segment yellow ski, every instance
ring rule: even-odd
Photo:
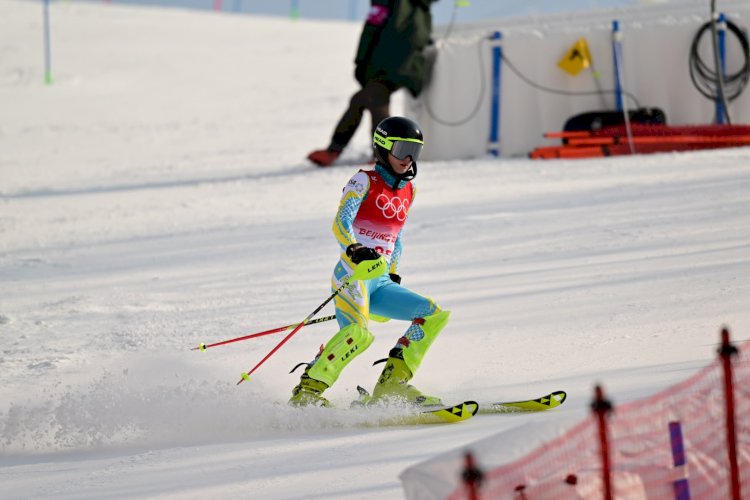
[[[423,410],[417,417],[419,423],[455,423],[467,420],[475,415],[479,409],[479,405],[473,401],[466,401],[456,405],[430,410]]]
[[[566,399],[567,395],[565,391],[556,391],[536,399],[507,402],[498,402],[480,405],[478,413],[482,414],[503,413],[516,413],[545,411],[560,406]]]

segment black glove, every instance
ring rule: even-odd
[[[366,247],[359,243],[355,243],[348,246],[346,250],[346,254],[351,260],[354,264],[358,264],[363,261],[370,260],[375,260],[379,258],[380,254],[375,250],[371,248]]]
[[[392,273],[389,274],[391,280],[395,283],[400,285],[401,283],[401,278],[398,274]]]

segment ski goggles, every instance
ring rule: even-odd
[[[400,160],[404,160],[410,155],[413,161],[417,161],[418,158],[422,150],[424,143],[422,140],[409,138],[389,137],[384,137],[376,132],[374,135],[375,142],[391,153],[395,157]]]

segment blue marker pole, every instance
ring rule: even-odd
[[[622,86],[621,77],[621,52],[622,34],[620,30],[619,21],[615,20],[612,23],[612,38],[613,50],[614,68],[615,88],[616,108],[619,112],[623,110]]]
[[[626,104],[623,98],[622,82],[623,80],[622,41],[623,36],[620,27],[619,21],[614,20],[612,24],[612,35],[615,72],[615,93],[617,110],[622,112],[630,151],[631,154],[635,154],[636,150],[635,145],[632,139],[632,132],[630,122],[630,113],[626,108]]]
[[[686,471],[687,465],[687,458],[680,422],[670,422],[668,425],[670,436],[670,440],[672,452],[674,469],[680,472],[677,478],[673,482],[674,500],[691,500],[689,484]]]
[[[234,12],[242,12],[243,8],[242,3],[243,3],[242,0],[234,0]]]
[[[718,27],[718,45],[720,64],[720,68],[722,81],[725,81],[726,71],[726,27],[727,27],[725,15],[723,13],[719,15],[717,29]],[[722,97],[719,91],[716,101],[716,118],[717,124],[726,124],[726,111],[724,108]]]
[[[491,106],[489,146],[488,149],[490,154],[496,157],[500,155],[500,122],[501,100],[501,76],[502,48],[501,44],[502,34],[498,31],[489,36],[492,43],[492,65]]]
[[[349,5],[349,19],[353,21],[356,20],[357,16],[357,0],[350,0]]]
[[[45,74],[44,78],[45,84],[52,84],[51,65],[51,54],[50,31],[49,6],[50,0],[44,0],[43,8],[44,18],[44,36],[45,58]]]

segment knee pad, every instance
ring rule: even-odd
[[[426,317],[414,320],[413,324],[418,326],[424,335],[418,340],[414,340],[407,337],[408,342],[402,349],[403,358],[410,371],[414,374],[420,365],[425,354],[437,336],[447,323],[450,315],[450,311],[440,311]]]
[[[326,383],[329,387],[333,385],[346,365],[370,346],[374,339],[372,333],[366,328],[356,323],[352,323],[339,331],[326,345],[317,360],[307,372],[310,377]]]

